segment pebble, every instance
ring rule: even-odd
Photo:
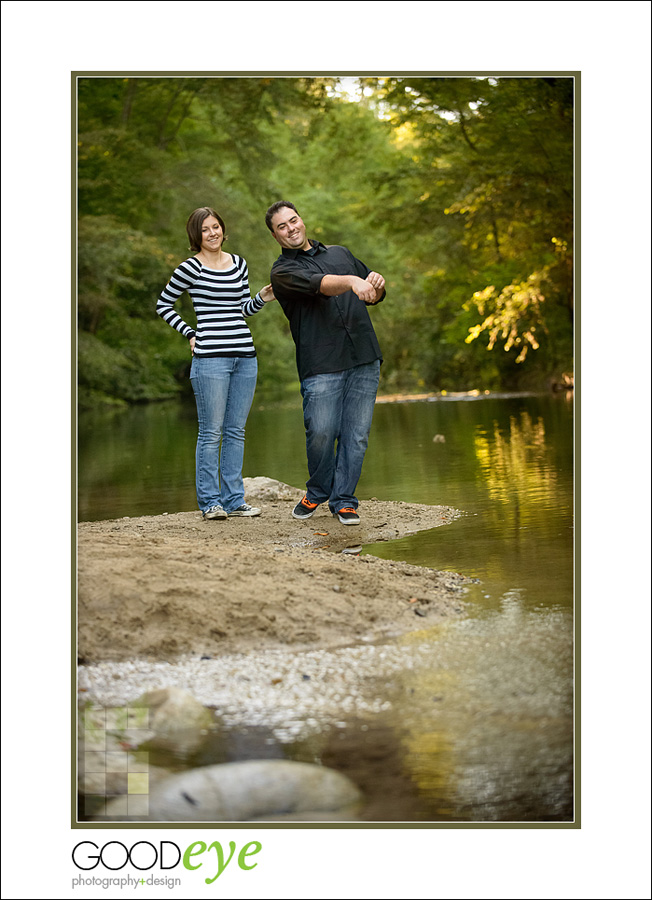
[[[392,704],[386,700],[385,682],[406,669],[406,656],[413,656],[409,669],[430,665],[429,656],[416,647],[410,655],[402,645],[362,645],[355,647],[305,651],[271,650],[209,658],[200,655],[183,657],[174,663],[139,660],[126,662],[103,662],[79,667],[78,685],[82,701],[109,707],[127,705],[146,691],[164,687],[180,687],[190,692],[201,703],[214,709],[216,716],[228,727],[267,726],[280,742],[291,742],[333,727],[342,727],[342,713],[367,722],[377,715],[390,709]]]

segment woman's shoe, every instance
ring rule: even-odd
[[[221,506],[217,505],[210,508],[203,512],[203,518],[208,520],[211,519],[220,519],[227,518],[227,513]]]
[[[261,509],[252,507],[245,503],[236,509],[229,512],[225,515],[232,516],[246,516],[250,517],[257,516],[261,514]]]

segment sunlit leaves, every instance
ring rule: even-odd
[[[548,270],[532,273],[524,282],[508,284],[499,291],[492,285],[474,294],[469,304],[465,304],[465,308],[469,310],[471,302],[475,305],[479,313],[485,317],[481,323],[470,327],[465,342],[470,343],[486,331],[488,338],[487,349],[492,350],[499,338],[503,343],[503,348],[507,353],[514,347],[520,348],[515,363],[523,363],[530,348],[535,350],[539,348],[536,331],[545,332],[546,328],[543,307],[545,297],[542,291],[542,286],[548,279]]]

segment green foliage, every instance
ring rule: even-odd
[[[571,78],[360,78],[361,92],[356,102],[339,92],[335,78],[86,78],[79,84],[79,402],[93,404],[105,398],[126,402],[173,396],[188,379],[188,343],[154,315],[155,301],[175,266],[189,255],[184,225],[190,211],[200,205],[214,205],[226,221],[230,248],[248,260],[252,293],[265,284],[279,249],[263,223],[268,204],[283,197],[297,204],[311,234],[327,243],[343,243],[387,280],[387,299],[371,312],[384,355],[381,390],[493,388],[543,385],[549,377],[572,368],[572,291],[573,99]],[[297,389],[294,347],[279,305],[271,303],[249,321],[259,355],[259,392],[276,397]],[[195,320],[187,297],[178,309],[188,322]]]
[[[374,88],[379,102],[392,112],[397,132],[410,149],[413,166],[411,182],[421,193],[413,205],[409,231],[402,232],[406,244],[423,248],[417,254],[422,272],[428,255],[424,238],[434,240],[445,282],[456,299],[444,331],[460,340],[459,322],[467,322],[466,345],[486,332],[489,351],[501,343],[512,371],[511,380],[501,364],[503,381],[514,380],[513,367],[523,363],[530,351],[545,347],[544,357],[570,367],[572,347],[572,246],[573,105],[572,78],[511,78],[461,79],[433,78],[429,79],[386,79]],[[565,322],[565,328],[548,328],[548,321]],[[401,184],[394,187],[399,200],[406,200]],[[459,297],[458,287],[466,286],[466,296]],[[463,315],[475,310],[475,322]],[[443,297],[439,308],[449,305]]]
[[[141,327],[135,329],[132,343],[122,348],[117,348],[89,333],[80,332],[78,342],[79,398],[80,408],[86,408],[101,400],[136,402],[170,397],[176,393],[178,388],[162,354],[158,356],[154,355],[143,366],[137,343],[139,334],[145,338],[140,345],[148,346],[146,330],[148,326],[141,322]]]

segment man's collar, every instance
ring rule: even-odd
[[[296,258],[299,253],[309,253],[309,251],[304,251],[300,248],[282,248],[282,255],[293,259]],[[322,242],[312,239],[308,239],[312,249],[320,249],[325,250],[326,248]]]

